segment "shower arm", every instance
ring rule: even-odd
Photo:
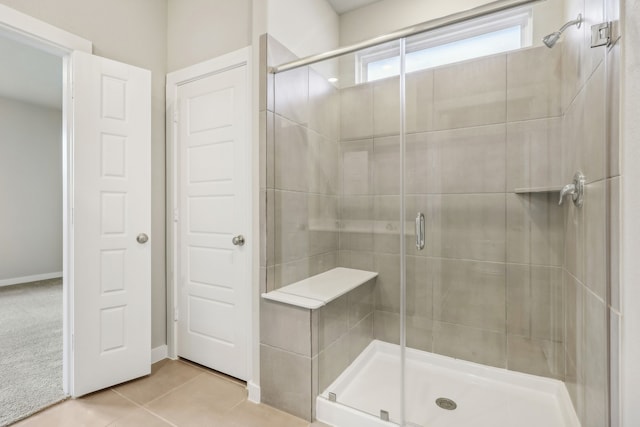
[[[582,18],[582,14],[578,14],[577,18],[564,24],[557,32],[561,34],[567,29],[572,26],[576,25],[578,29],[580,28],[583,20]]]

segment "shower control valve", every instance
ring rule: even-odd
[[[579,171],[574,174],[573,183],[565,185],[561,190],[560,193],[559,205],[562,205],[566,196],[571,195],[572,200],[575,206],[579,208],[583,206],[583,196],[584,194],[585,176]]]

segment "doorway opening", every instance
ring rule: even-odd
[[[5,59],[0,67],[0,127],[3,136],[0,147],[0,235],[0,310],[0,376],[4,380],[0,396],[0,426],[13,422],[65,398],[63,379],[63,237],[64,230],[63,161],[63,61],[61,57],[0,35],[0,55]]]
[[[0,35],[56,56],[61,63],[62,113],[61,137],[62,185],[62,386],[64,394],[77,397],[145,375],[150,374],[151,296],[150,247],[149,243],[150,213],[151,76],[149,71],[92,54],[92,42],[0,4]]]

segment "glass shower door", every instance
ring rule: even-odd
[[[399,41],[395,41],[375,48],[312,65],[308,69],[310,115],[307,136],[309,165],[321,163],[331,148],[337,166],[338,186],[334,196],[338,201],[338,235],[336,265],[343,268],[372,271],[378,274],[375,282],[363,285],[317,311],[318,336],[318,391],[320,398],[377,418],[401,424],[401,355],[400,351],[401,327],[401,250],[400,123]],[[338,111],[336,131],[327,137],[320,134],[317,121],[329,116]],[[310,234],[312,225],[321,221],[309,218]],[[276,81],[276,92],[280,85],[281,74]],[[387,57],[396,58],[389,61],[378,60]],[[325,179],[320,173],[314,180]]]
[[[617,137],[615,113],[608,111],[614,100],[619,47],[590,49],[589,26],[572,26],[551,49],[536,41],[533,47],[521,48],[517,27],[502,28],[464,44],[451,41],[464,32],[452,27],[438,29],[439,47],[430,32],[304,67],[275,73],[273,115],[267,113],[275,148],[271,159],[273,187],[267,190],[270,228],[274,231],[273,259],[266,273],[276,288],[333,269],[345,268],[377,272],[377,278],[312,313],[313,340],[308,356],[313,373],[312,396],[354,413],[409,426],[490,425],[559,425],[535,418],[556,410],[538,406],[525,384],[543,384],[563,399],[550,398],[567,416],[598,420],[608,416],[608,303],[616,305],[614,251],[616,204],[619,183],[615,142]],[[585,174],[584,206],[580,207],[568,199],[558,206],[559,191],[579,170]],[[584,10],[578,3],[566,6],[562,19],[584,14],[585,22],[601,22],[595,7]],[[538,20],[536,33],[559,28],[556,23]],[[504,20],[486,15],[481,23],[499,26]],[[525,9],[514,9],[510,15],[529,16]]]
[[[542,46],[458,60],[454,51],[444,63],[426,66],[416,59],[429,40],[428,34],[406,38],[404,56],[405,119],[403,131],[405,230],[406,328],[404,409],[408,426],[483,425],[520,425],[521,419],[532,419],[544,410],[537,409],[534,396],[515,386],[529,380],[523,373],[564,380],[564,297],[562,272],[564,207],[558,206],[558,186],[563,185],[561,148],[562,122],[558,85],[561,53]],[[520,421],[508,422],[510,416],[518,416]],[[533,77],[522,77],[534,68]]]

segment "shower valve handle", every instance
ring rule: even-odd
[[[566,196],[571,195],[572,200],[575,206],[579,208],[583,206],[583,196],[584,194],[585,176],[579,171],[574,174],[573,183],[565,185],[560,192],[559,205],[562,205]]]
[[[561,189],[560,194],[559,205],[563,205],[564,199],[567,195],[571,195],[573,200],[576,195],[577,195],[576,188],[575,184],[567,184]]]

